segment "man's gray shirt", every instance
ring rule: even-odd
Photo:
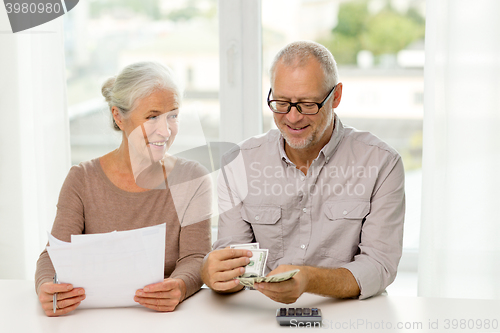
[[[248,139],[223,156],[218,183],[219,217],[218,238],[213,249],[220,249],[232,244],[258,242],[261,248],[269,249],[266,273],[284,264],[334,268],[342,267],[348,269],[356,279],[361,291],[360,298],[366,298],[382,292],[395,279],[397,267],[401,256],[405,205],[404,182],[404,170],[401,158],[395,150],[372,134],[345,126],[335,115],[335,127],[330,140],[312,163],[306,175],[299,171],[286,155],[284,148],[284,140],[278,130],[272,130],[263,135]]]

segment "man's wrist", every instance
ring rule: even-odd
[[[202,262],[202,264],[200,270],[200,275],[203,283],[209,287],[209,288],[213,289],[211,285],[208,272],[207,263],[208,256],[209,256],[211,252],[207,253]]]
[[[298,268],[302,271],[298,274],[304,274],[302,278],[306,281],[304,282],[305,286],[304,291],[305,292],[340,298],[350,298],[359,296],[359,287],[354,277],[350,271],[344,268],[325,268],[309,266],[302,266]]]
[[[305,282],[304,284],[305,284],[303,292],[310,292],[310,287],[311,289],[310,282],[312,280],[314,280],[310,276],[314,274],[314,271],[315,267],[307,266],[301,266],[303,267],[299,267],[300,271],[299,274],[303,274],[303,278]]]

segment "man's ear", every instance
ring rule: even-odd
[[[342,94],[343,83],[339,82],[336,87],[334,93],[334,97],[332,105],[333,108],[337,108],[340,103]]]
[[[114,121],[119,128],[123,131],[123,117],[119,109],[115,106],[113,106],[111,110]]]

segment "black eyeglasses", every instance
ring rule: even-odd
[[[267,99],[267,103],[270,108],[274,113],[283,114],[289,113],[292,107],[296,107],[297,111],[302,114],[309,115],[313,115],[317,114],[331,96],[335,89],[337,85],[335,85],[330,91],[326,97],[321,103],[311,102],[299,102],[293,103],[288,101],[278,100],[269,100],[272,92],[272,87],[269,91]]]

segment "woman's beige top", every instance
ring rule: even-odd
[[[80,164],[71,168],[61,190],[57,207],[57,213],[51,234],[62,241],[69,242],[72,234],[91,234],[134,229],[166,223],[166,237],[164,277],[181,278],[186,284],[188,297],[200,289],[202,284],[200,269],[203,258],[211,250],[210,223],[209,219],[211,211],[211,182],[206,170],[195,162],[179,159],[168,177],[169,189],[157,189],[136,193],[124,191],[115,186],[105,174],[97,158]],[[52,281],[55,270],[45,249],[39,258],[35,275],[35,285],[37,293],[42,283]]]

